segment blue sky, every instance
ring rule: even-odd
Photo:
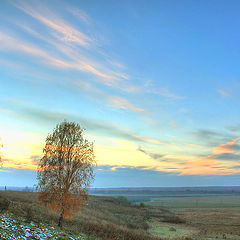
[[[45,137],[51,132],[55,125],[65,119],[77,122],[86,129],[86,138],[95,142],[95,148],[97,164],[95,186],[101,187],[138,186],[189,186],[190,181],[193,186],[206,185],[237,185],[236,180],[240,171],[240,147],[239,143],[240,127],[238,106],[240,98],[239,42],[240,38],[238,31],[240,20],[238,10],[240,6],[239,1],[200,1],[100,1],[52,1],[13,1],[2,0],[0,6],[0,135],[3,146],[1,150],[3,165],[1,171],[1,182],[5,184],[9,183],[9,178],[23,186],[35,183],[36,161],[41,158]],[[18,181],[20,175],[22,182]]]

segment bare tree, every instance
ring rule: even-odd
[[[71,219],[73,215],[81,209],[88,200],[88,188],[94,177],[93,167],[96,163],[93,148],[93,143],[83,138],[83,130],[78,123],[64,121],[57,125],[52,134],[49,134],[46,139],[46,144],[43,150],[44,155],[39,164],[38,169],[38,185],[39,193],[38,198],[41,203],[45,203],[53,210],[59,213],[59,219],[58,223],[59,227],[62,227],[62,222],[65,217]]]

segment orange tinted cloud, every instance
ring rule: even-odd
[[[51,19],[41,15],[39,11],[35,11],[30,5],[24,4],[15,4],[17,3],[13,4],[18,8],[25,12],[27,14],[36,19],[50,28],[60,34],[59,38],[71,42],[75,42],[82,46],[88,46],[91,41],[91,40],[88,36],[76,29],[70,26],[70,25],[63,21],[63,19],[55,17]]]
[[[196,147],[200,148],[201,146],[194,144],[187,144],[187,145],[192,147]]]
[[[240,140],[240,136],[239,138],[236,138],[232,140],[231,141],[216,147],[213,149],[214,153],[218,154],[229,153],[233,153],[237,152],[233,149],[232,148],[237,141]]]
[[[240,140],[240,137],[232,140],[226,143],[221,145],[214,148],[213,151],[214,154],[209,155],[205,157],[191,161],[186,163],[186,169],[185,167],[182,171],[181,169],[181,175],[228,175],[233,174],[240,173],[240,171],[237,169],[232,168],[231,164],[230,164],[223,166],[221,161],[217,160],[224,154],[229,153],[234,153],[237,151],[232,148],[237,141]]]

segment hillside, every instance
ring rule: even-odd
[[[58,215],[52,213],[47,209],[39,206],[37,199],[37,193],[32,192],[10,191],[0,191],[0,235],[1,239],[15,239],[19,236],[23,239],[54,239],[64,240],[71,239],[98,240],[149,240],[172,239],[198,240],[203,239],[239,239],[240,235],[239,227],[240,215],[238,204],[240,197],[234,195],[228,196],[224,194],[218,197],[209,195],[198,197],[166,197],[157,199],[153,199],[144,203],[131,203],[125,197],[121,196],[116,197],[90,196],[88,204],[84,206],[80,213],[71,220],[65,220],[63,224],[63,229],[59,229],[57,226]]]
[[[148,231],[149,227],[148,222],[153,215],[162,214],[161,211],[157,212],[154,208],[150,207],[149,208],[132,205],[124,198],[101,197],[91,196],[89,202],[82,210],[80,214],[75,217],[72,221],[68,220],[64,220],[63,232],[75,235],[87,236],[93,239],[113,239],[146,240],[144,239],[155,240],[160,239],[159,237],[151,235]],[[18,224],[18,232],[24,232],[26,228],[33,228],[32,223],[39,226],[47,226],[57,231],[61,231],[56,227],[57,220],[57,216],[49,211],[49,210],[39,206],[37,200],[37,193],[31,192],[9,191],[1,191],[1,200],[0,204],[2,209],[1,218],[3,223],[8,218],[10,222],[19,221],[15,219],[21,219],[26,224]],[[4,232],[4,227],[2,227],[0,232]],[[39,228],[37,231],[41,231]]]

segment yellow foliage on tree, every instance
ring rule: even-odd
[[[93,143],[83,138],[83,130],[78,123],[64,121],[57,125],[52,134],[49,134],[46,139],[46,144],[43,150],[44,155],[40,161],[38,168],[38,187],[39,193],[38,198],[40,202],[45,204],[51,209],[59,214],[58,226],[62,227],[62,222],[64,218],[71,219],[85,204],[88,200],[88,189],[94,177],[94,171],[93,167],[96,165],[93,147]]]

